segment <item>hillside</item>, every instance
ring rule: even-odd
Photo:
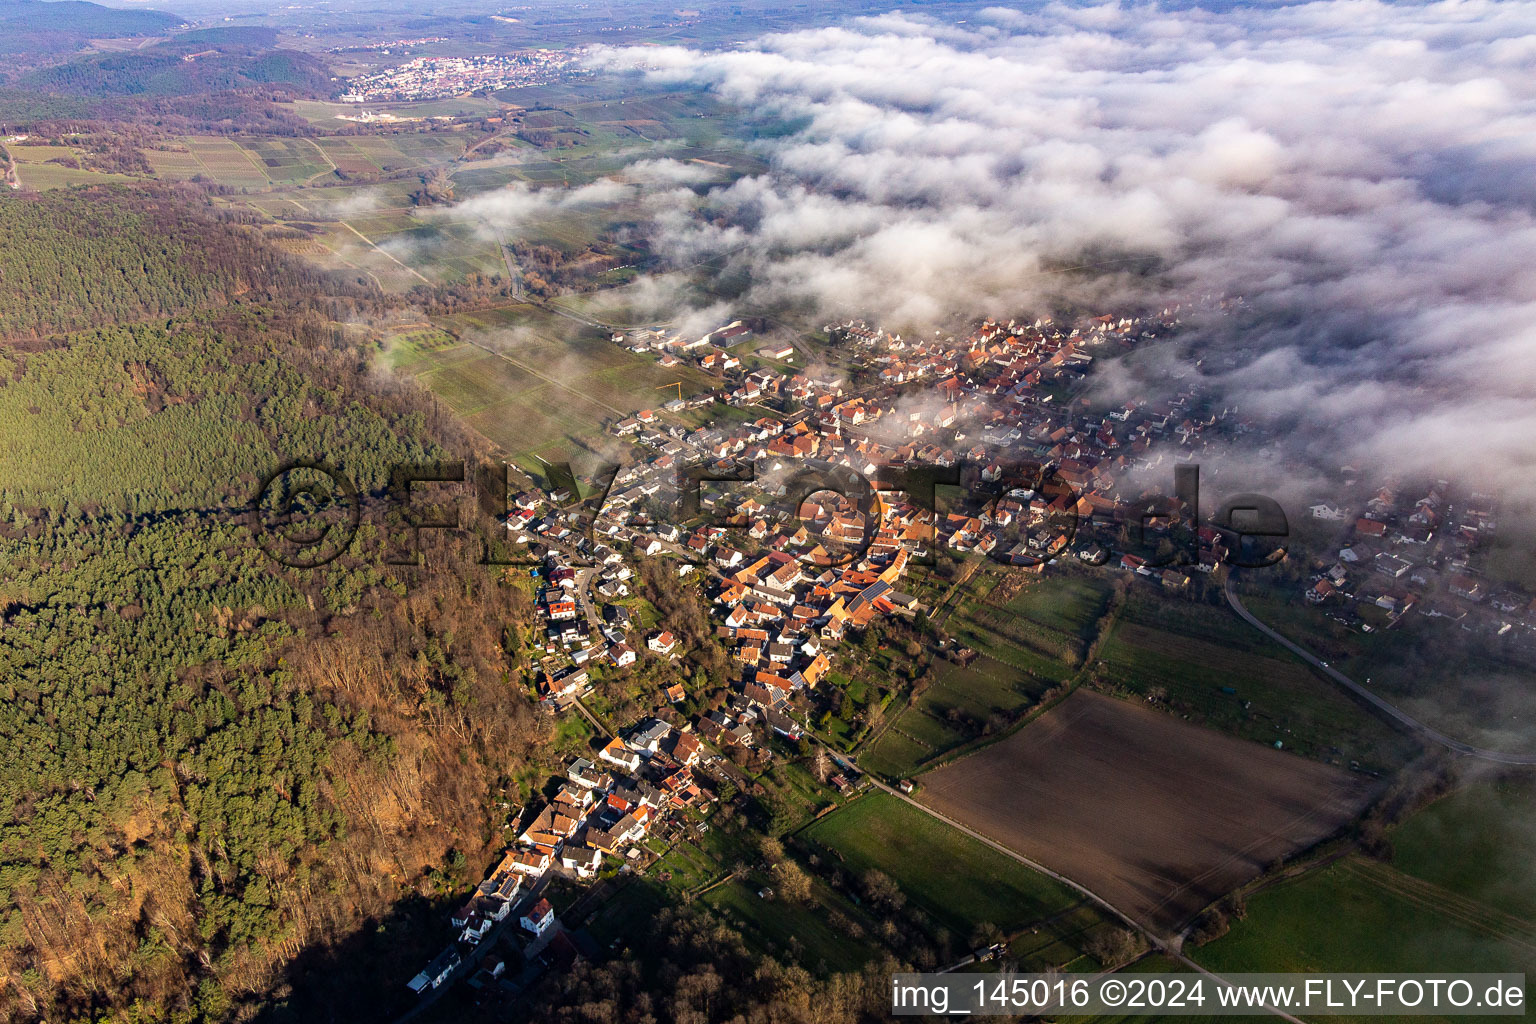
[[[19,87],[41,92],[94,97],[135,96],[178,96],[229,91],[254,86],[278,85],[288,87],[304,95],[327,96],[334,90],[327,68],[314,57],[296,51],[276,50],[254,53],[222,52],[187,61],[176,47],[143,52],[99,54],[79,58],[60,65],[35,70],[18,79]]]
[[[0,54],[67,53],[77,49],[91,38],[153,36],[173,29],[184,22],[179,16],[154,10],[127,10],[111,8],[81,0],[0,0]]]
[[[100,187],[32,195],[0,194],[0,341],[138,320],[227,303],[237,297],[263,299],[317,280],[315,272],[264,244],[252,232],[179,200],[169,188]]]
[[[410,897],[426,902],[455,891],[486,854],[492,786],[540,754],[549,728],[520,689],[509,687],[501,631],[526,613],[526,601],[483,570],[422,575],[408,587],[382,574],[368,523],[357,546],[321,571],[284,570],[258,548],[243,510],[259,477],[285,457],[327,457],[372,494],[384,486],[390,466],[464,450],[462,439],[427,427],[426,406],[414,392],[375,382],[365,352],[314,311],[315,303],[347,304],[348,295],[287,282],[281,260],[247,246],[238,279],[270,299],[79,332],[40,346],[0,349],[0,481],[0,563],[0,746],[0,1020],[95,1019],[138,1005],[139,1019],[226,1020],[284,991],[282,966],[300,950],[321,948]],[[118,238],[108,264],[76,244],[30,249],[34,278],[89,282],[107,272],[172,265],[165,253],[216,250],[221,226],[170,209],[126,228],[120,195],[72,208],[74,238]],[[168,292],[154,302],[214,299],[233,277],[205,288]],[[400,958],[419,958],[431,931],[395,943]],[[154,304],[123,287],[128,314]],[[6,209],[38,209],[8,198]]]

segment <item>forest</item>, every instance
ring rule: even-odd
[[[0,195],[0,340],[33,338],[91,327],[140,321],[195,309],[222,306],[235,299],[259,301],[319,283],[319,275],[304,264],[273,249],[243,225],[199,204],[195,193],[166,187],[95,186],[43,193]]]
[[[0,54],[64,54],[77,50],[90,39],[106,37],[133,37],[154,35],[174,28],[182,22],[178,16],[154,10],[123,10],[77,0],[46,2],[42,0],[0,0]]]
[[[373,374],[366,333],[335,329],[339,310],[366,319],[369,299],[339,291],[319,296],[258,238],[147,192],[151,213],[126,213],[124,196],[99,195],[65,228],[65,208],[5,201],[38,236],[26,262],[33,281],[83,281],[105,266],[119,269],[110,297],[126,322],[0,348],[0,481],[0,699],[0,979],[0,1019],[225,1020],[285,995],[284,967],[298,952],[340,938],[442,875],[443,865],[489,859],[500,841],[486,808],[514,772],[542,757],[549,726],[512,675],[502,638],[532,613],[526,598],[462,556],[442,571],[385,570],[378,552],[389,522],[370,518],[343,556],[320,570],[284,570],[254,543],[245,510],[257,477],[285,457],[322,457],[345,470],[366,495],[383,491],[392,464],[469,452],[469,441],[416,391]],[[29,308],[29,334],[54,335],[86,318],[88,298]],[[185,275],[166,253],[227,253],[218,268]],[[49,245],[37,219],[50,216],[70,241]],[[266,299],[215,306],[239,291]],[[93,251],[95,238],[113,247],[112,262]]]
[[[254,53],[219,53],[189,61],[176,47],[155,47],[145,51],[128,54],[114,53],[81,57],[59,65],[35,70],[19,78],[17,85],[39,91],[97,97],[116,96],[169,96],[226,91],[248,86],[279,84],[290,86],[307,95],[327,96],[335,89],[328,71],[315,57],[297,51],[276,50]]]

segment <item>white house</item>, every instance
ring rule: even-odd
[[[455,946],[450,946],[406,984],[417,995],[429,988],[437,988],[447,980],[460,962],[460,956]]]
[[[578,877],[584,879],[589,878],[600,869],[602,861],[602,851],[583,846],[566,846],[561,853],[561,863],[566,869],[574,871]]]
[[[628,747],[622,739],[615,737],[600,752],[599,757],[631,772],[637,770],[641,762],[640,755]]]
[[[520,918],[520,923],[522,927],[536,936],[541,936],[555,923],[555,911],[547,899],[542,898]]]

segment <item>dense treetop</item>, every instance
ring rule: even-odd
[[[325,66],[312,56],[297,51],[277,50],[253,53],[218,53],[187,62],[176,48],[155,48],[145,51],[84,56],[59,65],[39,69],[22,76],[18,84],[36,90],[97,97],[150,95],[175,96],[231,90],[254,85],[282,84],[310,94],[329,95],[335,88]]]
[[[190,207],[168,189],[103,186],[28,195],[0,194],[0,339],[29,337],[170,315],[181,311],[224,304],[238,298],[266,298],[314,281],[316,274],[262,242],[259,235],[239,225],[218,220],[211,211]]]

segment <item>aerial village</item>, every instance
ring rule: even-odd
[[[658,828],[708,828],[684,813],[709,802],[732,769],[730,754],[808,735],[820,683],[838,659],[839,647],[883,617],[916,617],[928,610],[902,586],[911,568],[935,556],[982,554],[1030,574],[1058,559],[1115,573],[1174,597],[1222,572],[1232,540],[1147,483],[1250,428],[1230,410],[1211,407],[1193,387],[1166,399],[1094,411],[1078,394],[1095,361],[1178,330],[1180,309],[1172,306],[1153,316],[1101,316],[1070,325],[985,321],[966,337],[911,341],[856,320],[827,328],[830,339],[855,352],[864,382],[857,385],[826,368],[793,372],[794,346],[769,342],[751,370],[737,353],[757,342],[739,320],[696,338],[653,327],[612,334],[611,342],[675,365],[687,359],[719,377],[720,387],[609,424],[634,457],[616,469],[600,510],[587,516],[567,490],[518,494],[505,520],[511,539],[537,554],[538,603],[545,640],[534,686],[550,714],[582,713],[595,666],[623,670],[643,656],[675,660],[681,640],[666,629],[641,629],[621,601],[632,593],[637,558],[665,558],[677,577],[699,585],[732,659],[733,692],[725,704],[685,719],[661,710],[685,698],[681,677],[663,685],[653,713],[620,728],[595,757],[574,759],[546,805],[524,810],[513,846],[451,921],[460,939],[409,983],[419,993],[441,986],[500,930],[517,928],[530,964],[576,954],[542,891],[551,876],[588,881],[616,863],[621,871],[643,868],[650,856],[640,842]],[[1381,610],[1392,620],[1414,607],[1459,619],[1481,604],[1493,631],[1536,627],[1532,597],[1486,584],[1470,565],[1472,552],[1493,533],[1495,507],[1481,494],[1453,506],[1443,481],[1415,500],[1383,486],[1356,510],[1322,502],[1304,511],[1314,520],[1337,524],[1338,548],[1305,583],[1307,601],[1339,616],[1346,602]],[[873,482],[904,466],[954,467],[971,466],[971,496],[927,511],[898,487],[880,490],[861,508],[847,491],[795,489],[792,473],[802,465],[851,470]],[[676,415],[718,402],[763,413],[722,425],[685,426]],[[721,479],[698,485],[698,516],[680,522],[682,470],[700,466]],[[850,793],[865,784],[854,764],[834,754],[831,785]],[[1153,557],[1176,537],[1188,553],[1180,558]],[[1043,473],[1020,479],[1009,468],[1023,458]],[[495,984],[500,967],[483,967],[473,978]],[[1351,614],[1350,623],[1369,632],[1372,622]]]
[[[346,103],[385,102],[424,100],[547,83],[572,72],[586,51],[578,48],[569,50],[530,49],[512,52],[464,57],[424,56],[348,81],[348,92],[339,97]]]

